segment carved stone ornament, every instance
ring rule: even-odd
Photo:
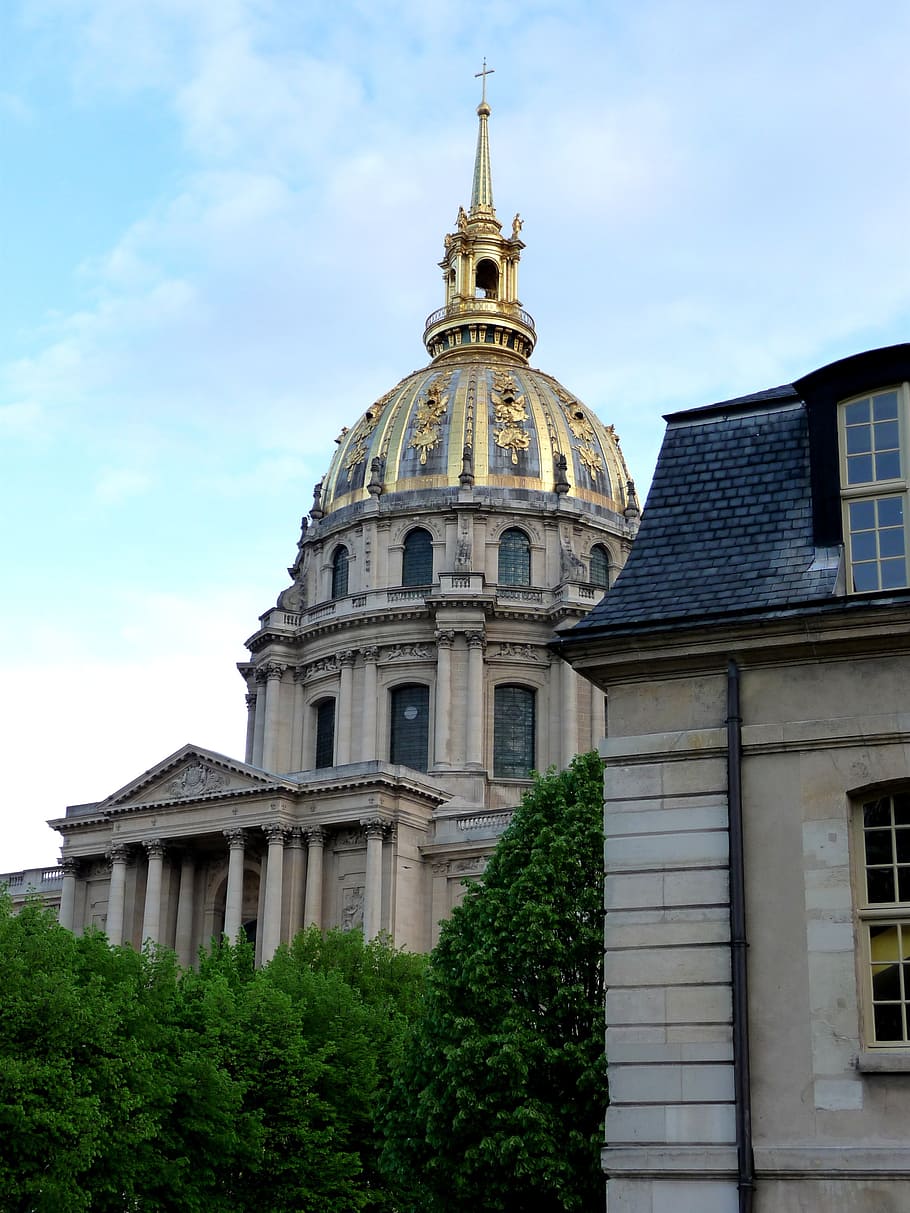
[[[337,672],[339,665],[337,654],[313,662],[306,666],[306,671],[305,676],[309,678],[321,673],[332,673]]]
[[[376,817],[363,819],[361,823],[365,835],[367,839],[385,838],[389,831],[389,822],[381,818]]]
[[[515,643],[500,643],[498,656],[504,658],[522,658],[526,660],[539,661],[538,655],[534,647],[529,643],[525,644]]]
[[[409,659],[428,659],[430,655],[429,651],[425,646],[416,644],[396,644],[387,648],[385,654],[385,659],[389,661]]]
[[[439,380],[432,383],[426,390],[424,398],[417,406],[415,431],[409,442],[409,446],[420,451],[419,460],[422,466],[426,464],[428,451],[433,449],[440,443],[442,421],[447,409],[448,397],[447,389],[452,372],[448,372]]]
[[[346,828],[336,832],[334,840],[336,849],[349,848],[361,848],[364,844],[364,836],[361,830],[356,828]]]
[[[343,931],[348,931],[356,929],[362,929],[364,913],[364,890],[362,886],[344,888],[342,896],[342,905],[341,926]]]
[[[308,847],[323,847],[327,839],[327,831],[320,826],[304,827],[303,835]]]
[[[166,848],[165,843],[159,838],[143,840],[143,845],[149,859],[155,858],[159,859],[163,859]]]
[[[275,823],[268,823],[261,826],[262,831],[270,845],[274,842],[279,842],[283,845],[286,840],[287,834],[287,830],[285,826]]]
[[[227,786],[227,777],[222,773],[198,761],[187,766],[175,777],[166,784],[166,792],[173,798],[187,798],[210,794],[219,791]]]
[[[591,421],[578,401],[569,396],[563,388],[557,388],[556,393],[570,429],[578,444],[577,449],[580,462],[587,468],[592,480],[596,482],[597,474],[604,470],[604,464],[596,443],[596,431]]]
[[[527,451],[530,446],[530,435],[523,426],[530,419],[524,398],[510,374],[498,370],[494,376],[494,384],[491,392],[495,421],[499,428],[494,430],[494,440],[498,447],[511,451],[511,463],[518,464],[518,451]]]
[[[243,849],[246,841],[246,834],[244,830],[240,828],[228,829],[223,831],[224,836],[228,842],[230,849]]]
[[[482,873],[485,867],[485,860],[480,857],[458,860],[453,862],[450,867],[450,873],[457,875],[461,875],[478,874]]]

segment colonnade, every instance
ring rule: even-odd
[[[331,835],[323,826],[298,827],[268,822],[259,828],[266,839],[263,885],[260,891],[260,962],[270,961],[280,943],[291,940],[303,926],[323,926],[323,901],[326,845]],[[193,929],[196,918],[197,870],[198,858],[190,839],[168,840],[153,838],[131,845],[114,844],[107,853],[110,864],[106,933],[112,946],[124,943],[128,868],[134,852],[141,849],[146,858],[146,879],[141,932],[142,941],[163,942],[165,864],[168,857],[179,860],[176,914],[173,945],[181,964],[189,965],[193,958]],[[366,939],[374,939],[382,928],[383,877],[383,842],[390,835],[391,823],[382,817],[360,819],[366,847],[363,928]],[[222,831],[227,845],[227,874],[223,931],[228,939],[235,940],[241,932],[245,859],[252,842],[251,829],[235,828]],[[72,931],[75,926],[76,890],[80,867],[77,859],[67,858],[62,861],[63,875],[59,919],[61,925]]]

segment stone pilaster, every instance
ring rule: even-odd
[[[304,917],[306,926],[313,925],[322,926],[323,873],[324,855],[324,847],[326,839],[326,832],[321,827],[312,827],[304,830],[304,835],[307,845],[307,869]]]
[[[243,884],[246,835],[242,829],[224,830],[224,835],[229,845],[229,858],[225,910],[224,934],[231,943],[237,940],[242,924]]]
[[[438,630],[436,634],[437,656],[434,749],[434,767],[450,767],[452,760],[450,738],[450,725],[452,706],[451,651],[454,640],[454,631]]]
[[[351,762],[351,745],[353,698],[353,669],[355,658],[355,650],[345,650],[339,653],[340,681],[336,717],[337,749],[337,765],[344,765]]]
[[[270,771],[276,770],[280,760],[279,751],[280,702],[281,692],[281,680],[285,667],[277,663],[271,663],[266,666],[265,720],[263,741],[262,764],[263,768]]]
[[[127,846],[115,844],[110,848],[109,855],[111,866],[111,874],[108,898],[107,921],[107,935],[111,944],[115,946],[122,944],[123,940],[124,914],[126,894],[126,874],[129,855]]]
[[[377,664],[379,656],[379,646],[367,646],[360,650],[365,663],[363,694],[361,747],[360,756],[362,761],[369,761],[377,758],[376,731],[377,693]]]
[[[59,924],[72,932],[74,929],[75,902],[76,884],[80,868],[78,860],[66,857],[59,861],[63,876],[61,891],[61,899],[58,917]]]
[[[466,760],[469,767],[483,767],[484,709],[484,659],[485,637],[483,631],[469,631],[466,635],[469,650],[468,657],[468,689],[466,719]]]
[[[287,942],[291,942],[301,928],[303,920],[304,870],[304,848],[303,831],[299,826],[289,829],[285,851],[287,867],[287,876],[282,917],[285,926]]]
[[[369,941],[377,937],[381,928],[382,890],[382,861],[383,841],[388,831],[388,823],[381,818],[370,818],[361,821],[366,838],[366,883],[364,899],[364,938]]]
[[[262,964],[267,963],[273,956],[281,940],[281,919],[284,852],[286,829],[279,824],[268,823],[262,827],[268,843],[265,896],[262,929]]]
[[[181,857],[180,877],[175,935],[175,950],[180,964],[184,967],[189,967],[194,959],[192,947],[193,941],[192,935],[195,904],[195,854],[190,850],[185,850]]]
[[[150,940],[155,943],[160,942],[161,896],[165,846],[161,839],[153,839],[142,842],[147,855],[148,866],[142,930],[142,941]]]
[[[245,760],[248,764],[252,764],[254,752],[257,698],[256,692],[248,692],[245,697],[245,701],[247,709],[247,721],[245,751]]]

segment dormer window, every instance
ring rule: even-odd
[[[907,430],[908,388],[906,384],[841,402],[839,409],[839,434],[844,533],[853,593],[908,587],[907,556]]]

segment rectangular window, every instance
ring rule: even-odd
[[[844,536],[849,562],[851,590],[856,593],[904,588],[908,585],[907,487],[908,385],[898,387],[842,402],[839,409],[839,430],[844,527]]]
[[[866,1009],[866,1036],[868,1045],[892,1048],[910,1046],[910,792],[901,792],[864,801],[857,816],[859,870],[858,875],[858,910],[863,947],[862,972],[863,992]]]
[[[316,769],[334,766],[335,703],[335,699],[327,699],[320,702],[316,707],[316,730],[315,765]]]

